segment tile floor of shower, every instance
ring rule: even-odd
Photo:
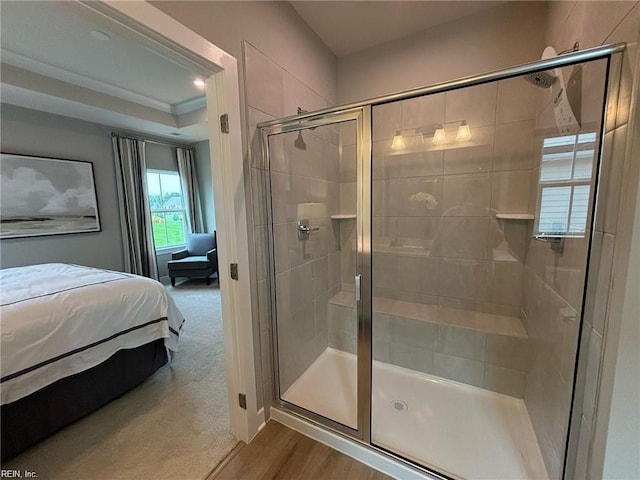
[[[524,401],[520,399],[424,373],[380,362],[374,360],[372,378],[372,444],[456,478],[491,479],[547,479],[548,477]],[[355,355],[328,347],[282,396],[284,400],[354,428],[357,424],[357,368]]]

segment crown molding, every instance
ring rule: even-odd
[[[3,104],[12,105],[19,107],[63,116],[133,132],[139,132],[176,140],[194,142],[206,140],[208,133],[206,123],[195,124],[187,126],[179,126],[172,124],[163,123],[157,119],[147,119],[125,113],[114,111],[100,106],[92,105],[67,98],[63,98],[44,92],[35,91],[24,87],[3,83],[0,89]],[[175,136],[175,132],[180,132],[179,136]]]
[[[25,56],[3,48],[1,51],[2,62],[17,67],[48,77],[102,93],[167,113],[174,113],[172,105],[120,87],[57,67]]]
[[[203,92],[203,96],[192,98],[172,105],[172,113],[177,115],[181,115],[192,112],[197,110],[206,109],[206,98]]]

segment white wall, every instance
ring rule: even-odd
[[[338,62],[338,103],[346,103],[494,70],[538,59],[544,47],[544,24],[546,17],[546,2],[512,2],[415,34],[341,58]]]
[[[629,265],[620,331],[615,364],[610,414],[606,437],[606,446],[603,478],[614,480],[640,478],[640,376],[638,372],[640,365],[640,351],[638,344],[640,337],[640,274],[640,189],[638,189],[635,210],[634,228],[630,252]],[[637,122],[636,129],[635,159],[640,155],[640,122]]]
[[[93,163],[100,222],[102,232],[73,234],[2,240],[0,244],[1,268],[51,262],[76,263],[95,267],[119,270],[123,269],[123,254],[113,155],[110,128],[101,125],[3,104],[0,111],[1,125],[1,152],[89,161]]]

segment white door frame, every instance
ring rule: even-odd
[[[207,79],[206,91],[212,178],[214,194],[225,354],[230,428],[236,438],[248,443],[265,422],[263,408],[258,411],[251,306],[248,232],[242,150],[238,62],[235,58],[145,1],[125,1],[103,0],[102,2],[82,1],[83,5],[104,15],[191,62],[200,62],[220,70]],[[229,118],[229,134],[221,133],[219,117],[225,112]],[[238,280],[231,280],[229,270],[230,263],[238,263]],[[246,410],[239,407],[239,393],[246,394]]]

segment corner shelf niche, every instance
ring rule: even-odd
[[[354,214],[339,214],[335,215],[331,215],[331,219],[334,220],[345,220],[356,219],[356,215]]]
[[[530,221],[535,219],[535,216],[531,214],[517,213],[496,213],[496,218],[505,220],[526,221]]]

